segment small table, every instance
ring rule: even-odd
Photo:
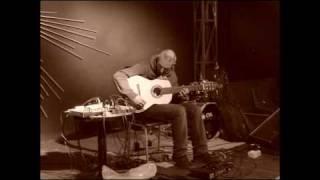
[[[106,165],[106,138],[104,129],[105,121],[105,120],[109,120],[113,118],[114,118],[125,116],[134,114],[128,112],[126,113],[113,114],[99,115],[95,115],[88,117],[90,118],[85,121],[91,121],[89,122],[98,121],[102,123],[102,124],[98,126],[98,163],[99,173],[99,177],[102,177],[102,166],[105,165]]]
[[[107,161],[106,154],[106,138],[104,126],[106,120],[110,120],[113,118],[114,118],[131,115],[134,113],[132,112],[126,112],[116,113],[112,113],[108,111],[103,113],[103,115],[99,115],[81,116],[77,114],[77,115],[74,114],[69,111],[65,111],[67,114],[68,112],[70,116],[80,118],[84,118],[82,119],[86,122],[101,122],[101,125],[98,126],[98,139],[97,137],[98,145],[98,171],[99,171],[98,175],[102,180],[102,169],[103,165],[106,165],[106,159]]]

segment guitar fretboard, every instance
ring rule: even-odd
[[[188,85],[186,86],[179,86],[167,88],[162,88],[161,90],[161,94],[172,94],[180,92],[183,88],[186,88],[190,91],[196,91],[205,89],[204,86],[205,85]]]

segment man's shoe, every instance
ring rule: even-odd
[[[220,162],[218,161],[217,160],[217,159],[213,157],[208,153],[204,153],[200,155],[194,157],[194,162],[201,163],[203,163],[205,165],[214,166],[218,163]]]
[[[191,163],[188,159],[186,155],[185,156],[179,157],[177,158],[173,157],[173,161],[175,161],[175,166],[176,166],[183,169],[189,169],[191,165]]]

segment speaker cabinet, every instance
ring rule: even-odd
[[[268,147],[272,148],[279,149],[279,128],[280,112],[280,108],[279,108],[271,114],[258,125],[250,134],[250,141],[253,142],[257,142]]]

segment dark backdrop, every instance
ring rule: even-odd
[[[280,22],[279,1],[219,1],[218,20],[218,30],[219,38],[218,45],[219,49],[218,53],[219,59],[229,73],[229,77],[231,81],[236,81],[252,79],[273,78],[278,78],[279,74],[280,42]]]

